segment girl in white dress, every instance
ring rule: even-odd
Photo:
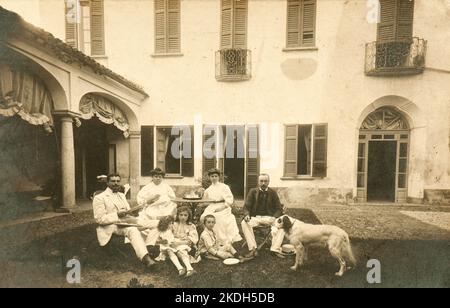
[[[173,226],[174,243],[173,247],[177,250],[176,254],[179,260],[183,263],[187,270],[186,277],[192,276],[195,272],[192,267],[191,263],[197,263],[199,259],[195,260],[189,253],[191,252],[193,247],[198,243],[199,239],[196,227],[192,222],[192,212],[187,206],[183,206],[178,208],[176,221]],[[177,263],[176,266],[179,271],[183,268],[180,267],[180,263]],[[183,271],[180,273],[184,273]]]
[[[230,244],[242,240],[239,231],[235,217],[232,213],[231,206],[234,201],[232,193],[228,185],[219,182],[220,176],[220,170],[214,168],[207,171],[212,184],[205,190],[204,197],[205,199],[209,199],[215,202],[210,204],[204,211],[201,217],[201,221],[204,221],[204,217],[207,215],[213,215],[216,219],[216,223],[214,227],[214,232],[218,241],[223,244]]]
[[[159,221],[157,229],[158,233],[155,244],[160,244],[160,254],[156,261],[164,261],[167,255],[178,271],[180,276],[186,275],[186,277],[192,276],[195,272],[191,264],[191,257],[189,254],[193,246],[197,244],[198,240],[198,234],[195,225],[190,222],[192,215],[187,207],[181,207],[178,212],[176,222],[173,222],[173,217],[169,216],[163,218]],[[186,268],[182,266],[181,262],[183,263]]]

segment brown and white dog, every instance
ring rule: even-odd
[[[352,264],[353,266],[357,264],[353,254],[348,235],[344,230],[336,226],[328,225],[317,225],[307,224],[301,221],[285,215],[275,219],[274,226],[284,229],[286,236],[292,245],[294,245],[296,255],[295,264],[290,268],[295,271],[307,259],[307,246],[314,245],[318,245],[327,247],[331,255],[338,260],[340,267],[339,271],[334,274],[337,276],[342,276],[347,268],[346,265],[346,261]]]

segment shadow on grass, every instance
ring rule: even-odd
[[[39,264],[61,264],[60,278],[65,275],[63,266],[65,261],[74,257],[81,261],[83,271],[101,273],[107,271],[119,274],[130,272],[129,284],[118,284],[117,287],[158,287],[158,284],[142,284],[138,277],[152,276],[155,282],[165,280],[164,286],[204,288],[216,287],[247,288],[258,288],[335,287],[450,287],[450,241],[398,240],[371,240],[355,238],[350,239],[359,264],[340,278],[333,276],[338,269],[338,264],[329,254],[328,249],[312,247],[309,251],[309,260],[295,273],[288,268],[293,264],[293,256],[282,260],[272,255],[264,248],[256,259],[246,263],[228,267],[219,261],[204,260],[194,266],[198,274],[188,278],[180,278],[176,269],[169,261],[158,264],[151,272],[144,268],[136,258],[130,245],[124,245],[122,238],[116,237],[105,247],[98,247],[94,225],[89,225],[73,230],[67,231],[22,247],[2,251],[0,260],[19,263],[24,262]],[[381,285],[368,285],[366,278],[369,269],[365,265],[369,259],[378,259],[381,263]],[[321,223],[312,211],[304,209],[290,209],[288,214],[308,223]],[[29,273],[16,271],[15,275],[25,277],[14,277],[13,286],[20,286],[21,282],[33,280]],[[40,280],[41,287],[45,287],[45,281]],[[3,285],[8,286],[7,280]]]

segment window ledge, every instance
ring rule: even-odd
[[[104,59],[108,59],[109,58],[105,55],[94,55],[90,56],[91,58],[100,60]]]
[[[162,57],[179,57],[183,56],[183,53],[155,53],[151,55],[151,56],[155,58]]]
[[[318,49],[319,48],[314,46],[310,46],[308,47],[288,47],[281,49],[285,52],[296,51],[317,51]]]
[[[184,177],[184,176],[173,174],[166,174],[164,178],[167,179],[183,179]]]
[[[283,176],[285,177],[281,177],[281,180],[285,180],[300,181],[308,181],[324,179],[325,178],[319,177],[305,176],[289,177]]]

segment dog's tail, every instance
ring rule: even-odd
[[[353,253],[351,245],[350,240],[347,234],[346,233],[345,238],[346,244],[344,249],[344,253],[348,260],[347,260],[352,266],[356,266],[357,262],[355,257]]]

